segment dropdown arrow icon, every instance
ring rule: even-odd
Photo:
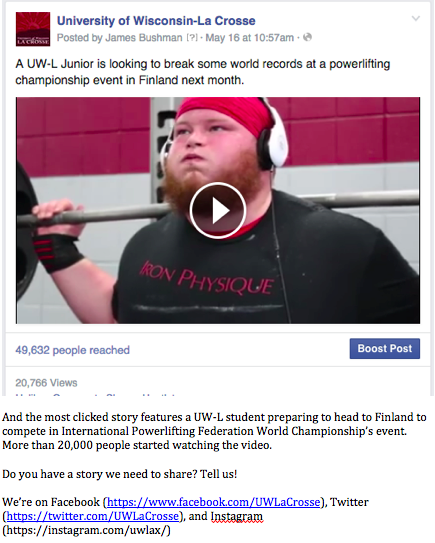
[[[417,20],[421,17],[419,16],[415,16],[417,17],[413,16],[411,17],[415,20],[413,21],[419,21]]]

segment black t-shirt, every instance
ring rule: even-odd
[[[417,275],[381,231],[360,219],[333,211],[278,191],[273,191],[273,203],[264,217],[255,227],[242,235],[231,239],[215,240],[202,235],[183,217],[172,213],[157,222],[143,228],[130,240],[122,256],[112,304],[115,319],[120,323],[287,323],[419,323],[419,279]]]

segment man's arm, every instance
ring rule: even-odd
[[[110,324],[115,323],[111,307],[115,279],[86,258],[82,258],[68,267],[54,271],[50,274],[55,284],[71,309],[82,323],[93,324]],[[34,207],[32,211],[39,219],[49,219],[55,215],[65,211],[82,210],[84,206],[80,205],[76,208],[70,200],[64,199],[41,204]],[[85,226],[86,225],[61,225],[39,228],[37,234],[41,236],[55,234],[77,238],[81,235]],[[44,251],[39,256],[44,259]],[[54,260],[44,261],[50,263]]]
[[[402,323],[411,324],[420,323],[420,288],[419,277],[391,242],[379,230],[370,259],[365,270],[359,298],[359,323],[376,323],[391,324]]]
[[[112,304],[113,288],[116,280],[111,276],[99,268],[88,259],[84,259],[71,266],[63,270],[52,273],[51,277],[70,308],[81,322],[87,324],[111,324],[115,323],[112,312]]]

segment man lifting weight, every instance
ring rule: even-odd
[[[34,240],[36,252],[70,307],[83,323],[419,323],[419,278],[381,231],[360,219],[328,210],[320,206],[272,189],[274,169],[284,163],[286,152],[285,131],[278,113],[262,98],[186,98],[179,107],[173,131],[163,157],[165,198],[172,204],[173,212],[162,219],[143,228],[128,242],[121,259],[117,281],[78,252],[76,245],[84,226],[67,225],[39,228]],[[32,211],[39,219],[50,218],[57,213],[77,209],[68,199],[37,205]],[[246,203],[246,215],[240,229],[232,235],[234,221],[239,217],[243,206],[236,193],[222,184],[230,185],[239,191]],[[197,191],[209,183],[218,183],[201,192],[194,201],[193,214],[204,225],[202,234],[194,227],[189,205]],[[223,218],[215,222],[211,220],[213,198],[228,210]]]

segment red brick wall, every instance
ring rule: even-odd
[[[280,112],[285,124],[290,146],[289,158],[286,164],[296,166],[311,165],[370,163],[419,161],[419,98],[281,98],[270,100]]]
[[[17,156],[32,177],[43,176],[86,175],[149,172],[149,98],[19,98],[17,109]],[[419,98],[276,98],[271,100],[282,116],[289,137],[290,151],[287,166],[297,166],[419,161]]]
[[[122,173],[149,172],[149,148],[150,98],[19,98],[17,106],[17,156],[31,177],[46,176],[113,174]]]

